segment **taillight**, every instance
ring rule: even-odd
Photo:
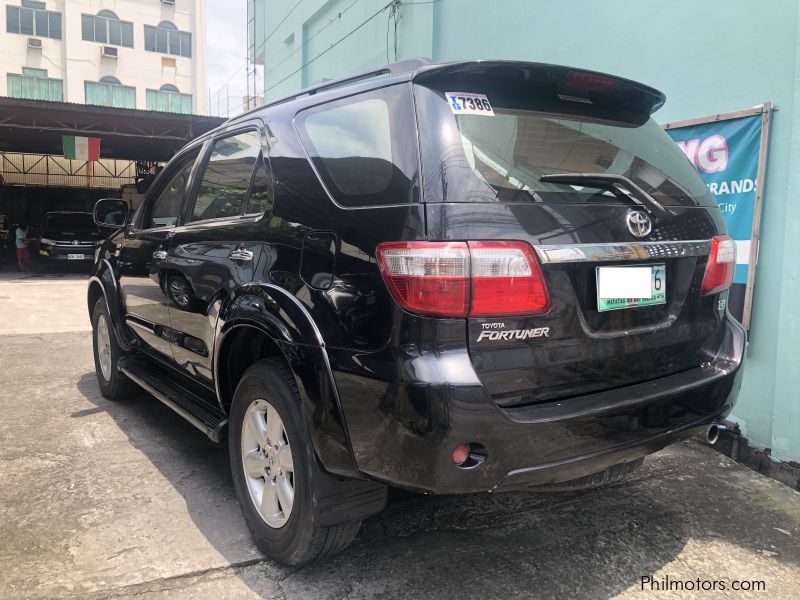
[[[519,242],[469,242],[471,265],[472,296],[470,316],[479,317],[506,315],[539,314],[546,312],[549,307],[549,296],[541,269],[530,245]]]
[[[549,296],[539,264],[530,246],[522,242],[396,242],[380,244],[377,249],[377,260],[389,290],[395,300],[406,310],[420,314],[445,317],[482,317],[544,313],[550,308]]]
[[[469,252],[466,244],[461,242],[442,243],[393,242],[380,244],[377,249],[377,257],[380,268],[390,292],[396,301],[404,308],[415,313],[434,316],[465,317],[468,311],[469,281]]]
[[[619,87],[619,80],[599,74],[580,71],[568,71],[563,81],[565,86],[575,89],[600,92],[606,92]]]
[[[713,237],[711,241],[711,249],[702,284],[701,289],[701,295],[714,294],[729,288],[733,279],[736,262],[736,252],[735,243],[728,235]]]

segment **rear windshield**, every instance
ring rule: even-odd
[[[78,214],[61,214],[47,215],[45,219],[44,230],[48,231],[69,232],[80,231],[85,232],[90,231],[94,231],[96,228],[94,224],[92,215],[87,213],[80,213]]]
[[[555,183],[541,181],[541,176],[570,173],[622,175],[630,179],[663,205],[697,205],[716,206],[711,194],[678,147],[652,118],[641,124],[594,119],[590,116],[537,111],[535,107],[505,106],[486,93],[494,114],[484,111],[479,114],[453,114],[443,92],[427,90],[440,98],[440,104],[433,113],[456,128],[452,132],[453,143],[445,147],[427,147],[437,155],[424,155],[426,163],[439,164],[438,170],[446,175],[445,201],[570,203],[581,202],[610,203],[625,201],[624,195],[613,189],[593,187],[581,182]]]

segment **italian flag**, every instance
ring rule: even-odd
[[[69,159],[88,161],[97,161],[100,157],[100,148],[101,138],[73,136],[62,136],[64,158]]]

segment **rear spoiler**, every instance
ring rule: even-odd
[[[666,95],[649,86],[626,79],[602,73],[551,64],[509,61],[479,61],[473,61],[426,65],[417,69],[410,78],[416,83],[445,92],[473,92],[486,94],[493,103],[510,108],[531,108],[547,112],[572,114],[639,125],[643,123],[666,102]]]

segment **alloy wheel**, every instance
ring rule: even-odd
[[[279,528],[286,524],[291,514],[295,495],[293,458],[289,439],[282,420],[276,410],[269,401],[262,399],[252,401],[245,414],[241,437],[241,454],[245,477],[251,500],[262,519],[272,528]]]
[[[111,377],[111,347],[109,331],[107,321],[105,315],[99,314],[97,322],[96,333],[97,353],[100,369],[103,377],[106,381],[110,381]]]
[[[170,292],[175,303],[182,307],[186,306],[190,303],[189,296],[186,286],[184,283],[178,280],[172,280],[169,284]]]

